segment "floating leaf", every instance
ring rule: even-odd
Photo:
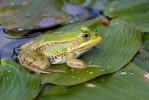
[[[149,1],[147,0],[126,0],[118,1],[116,0],[114,1],[108,5],[104,11],[104,13],[105,15],[110,17],[113,18],[119,18],[124,19],[131,22],[135,23],[141,30],[142,31],[149,31],[149,18],[148,20],[149,12]]]
[[[44,23],[41,24],[41,22],[47,18],[50,19],[54,19],[49,21],[51,22],[49,24],[45,23],[47,27],[50,26],[61,23],[61,22],[66,21],[71,18],[73,18],[69,15],[65,13],[67,12],[63,11],[63,8],[65,4],[64,0],[56,0],[49,1],[49,0],[46,1],[36,0],[36,2],[33,0],[10,0],[12,1],[8,1],[2,4],[0,8],[0,20],[1,24],[9,28],[24,28],[45,27]],[[54,22],[52,21],[55,20]]]
[[[76,21],[84,20],[86,19],[95,17],[100,15],[99,12],[100,11],[88,10],[87,8],[68,3],[66,0],[54,0],[50,1],[48,0],[46,1],[36,0],[36,2],[33,0],[12,0],[3,3],[0,8],[0,21],[2,25],[8,28],[21,28],[34,29],[51,27],[60,24],[65,24],[72,23]]]
[[[23,67],[17,64],[10,60],[3,58],[1,58],[0,73],[0,90],[1,88],[0,95],[0,100],[31,100],[36,97],[39,91],[39,88],[40,84],[39,80],[36,76],[32,75],[23,69]]]
[[[50,86],[46,85],[41,91],[42,91],[40,95],[38,96],[40,100],[80,100],[100,100],[98,99],[105,100],[147,100],[149,97],[148,93],[149,89],[149,81],[146,81],[145,76],[144,78],[145,71],[140,68],[134,64],[133,63],[129,63],[129,64],[125,66],[126,67],[122,69],[115,73],[110,75],[106,75],[101,77],[99,77],[91,81],[78,85],[66,88],[67,87],[55,86]],[[122,76],[121,74],[122,72],[126,72],[127,74]]]
[[[139,30],[133,25],[132,24],[125,21],[119,20],[115,20],[111,21],[110,25],[106,26],[105,27],[102,23],[102,19],[98,18],[97,19],[86,21],[74,24],[60,28],[58,31],[64,31],[79,30],[82,25],[86,25],[90,27],[93,31],[97,31],[97,32],[102,34],[103,38],[101,45],[102,46],[98,45],[101,49],[101,50],[94,48],[79,58],[81,59],[87,63],[91,61],[92,61],[94,65],[97,65],[101,67],[97,68],[89,68],[82,70],[73,70],[64,64],[58,65],[52,65],[51,68],[55,69],[64,70],[68,73],[67,74],[63,73],[56,73],[51,75],[45,74],[40,74],[39,76],[41,79],[42,83],[51,83],[61,85],[72,85],[81,83],[87,81],[100,75],[111,73],[112,73],[120,69],[121,68],[131,60],[141,46],[141,35]]]

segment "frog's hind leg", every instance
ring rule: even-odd
[[[47,69],[50,65],[50,61],[47,56],[42,53],[39,51],[32,50],[28,49],[24,49],[20,51],[18,55],[19,61],[21,64],[23,66],[27,68],[32,71],[42,73],[50,74],[58,72],[66,73],[65,71],[57,70]]]
[[[20,51],[18,55],[19,62],[20,62],[22,66],[24,66],[29,69],[32,70],[36,68],[36,70],[39,69],[45,69],[49,67],[50,66],[50,62],[48,58],[46,57],[47,56],[38,51],[29,49],[24,49]]]

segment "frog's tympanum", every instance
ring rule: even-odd
[[[95,65],[91,65],[91,63],[86,64],[84,61],[77,59],[80,55],[88,51],[94,46],[99,43],[102,39],[102,37],[99,33],[91,31],[87,26],[82,26],[80,30],[76,31],[66,32],[67,33],[62,32],[58,32],[41,36],[41,37],[34,39],[20,46],[20,50],[21,50],[18,55],[19,62],[20,62],[22,66],[24,66],[30,70],[35,72],[44,73],[50,74],[56,72],[66,72],[61,70],[55,70],[49,69],[47,68],[51,65],[49,64],[61,64],[65,63],[70,67],[74,69],[82,69],[90,67],[98,67]]]

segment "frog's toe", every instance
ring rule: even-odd
[[[99,67],[101,66],[95,65],[88,65],[88,67]]]

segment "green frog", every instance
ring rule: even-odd
[[[18,58],[21,65],[27,68],[32,71],[42,73],[51,74],[56,72],[60,72],[65,73],[65,71],[59,70],[54,70],[47,68],[51,65],[49,64],[61,64],[66,63],[67,65],[68,66],[74,69],[83,69],[91,67],[99,67],[96,65],[92,65],[90,61],[88,64],[81,60],[77,58],[84,53],[90,50],[92,47],[101,42],[102,38],[101,34],[91,31],[89,27],[85,26],[82,26],[80,30],[67,32],[56,32],[49,34],[43,35],[40,37],[34,39],[20,46],[20,51],[18,55]]]

